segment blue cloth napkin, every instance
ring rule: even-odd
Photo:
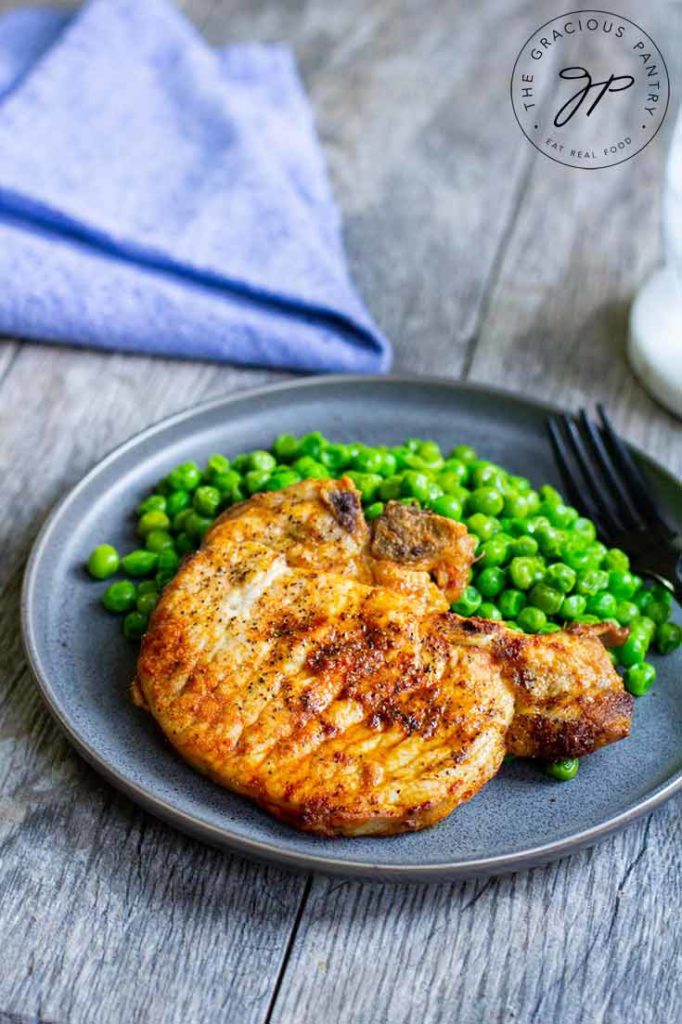
[[[391,351],[355,292],[346,267],[338,213],[332,198],[309,107],[290,50],[281,46],[241,45],[214,52],[167,0],[92,0],[71,18],[51,8],[9,12],[0,23],[0,333],[122,350],[314,371],[382,371],[389,365]]]

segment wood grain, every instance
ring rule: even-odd
[[[2,472],[0,591],[0,930],[4,962],[0,977],[0,1022],[50,1021],[54,1024],[161,1022],[400,1024],[404,1021],[525,1024],[680,1020],[682,1016],[680,800],[598,847],[554,866],[492,881],[430,887],[376,886],[294,876],[206,849],[156,821],[113,792],[71,750],[48,716],[26,669],[19,641],[18,592],[25,555],[49,507],[110,447],[159,417],[202,399],[278,377],[263,371],[7,342],[0,350],[0,468]],[[557,10],[550,2],[364,0],[331,6],[322,0],[234,2],[186,0],[182,5],[216,45],[240,39],[290,39],[296,46],[341,205],[354,277],[380,323],[396,344],[396,368],[464,376],[575,404],[606,397],[625,433],[679,473],[682,468],[681,426],[652,404],[630,375],[623,357],[625,309],[632,292],[658,257],[657,213],[664,138],[624,167],[592,175],[559,167],[535,153],[519,133],[508,105],[507,86],[514,55],[531,30]],[[666,3],[646,12],[652,34],[670,38],[674,7]],[[636,7],[612,0],[610,7],[638,18]]]

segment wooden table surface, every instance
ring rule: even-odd
[[[18,596],[23,566],[33,538],[51,505],[111,447],[151,422],[200,400],[284,376],[258,370],[96,353],[7,340],[0,350],[2,462],[0,797],[0,1022],[48,1021],[57,1024],[221,1021],[230,1024],[428,1024],[672,1022],[682,1020],[682,803],[679,798],[593,849],[550,866],[498,879],[421,887],[366,884],[292,874],[213,851],[167,827],[112,790],[75,755],[48,715],[26,666],[19,635]],[[508,82],[515,55],[529,34],[563,6],[528,0],[355,0],[187,1],[184,8],[212,42],[285,39],[296,47],[344,217],[350,263],[358,286],[396,349],[395,369],[450,375],[563,402],[569,406],[605,399],[623,433],[682,476],[682,426],[650,400],[630,373],[623,355],[628,302],[659,257],[660,182],[672,116],[658,138],[634,160],[590,173],[557,165],[537,153],[522,136],[509,108]],[[633,16],[655,37],[668,59],[675,97],[679,71],[679,8],[672,4],[610,3],[610,9]]]

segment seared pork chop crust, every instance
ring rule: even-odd
[[[617,691],[620,681],[598,639],[575,636],[561,645],[560,636],[526,637],[484,620],[461,619],[448,611],[450,596],[466,584],[474,546],[461,524],[392,502],[369,530],[354,485],[346,480],[309,480],[280,492],[259,495],[224,514],[163,593],[142,644],[138,667],[139,694],[172,743],[191,764],[223,785],[249,797],[285,821],[321,835],[376,835],[415,830],[435,823],[476,792],[497,772],[506,749],[540,751],[578,743],[578,721],[583,722],[582,747],[592,749],[624,729],[622,717],[607,727],[604,697]],[[580,682],[586,664],[595,667],[588,686]],[[591,714],[596,724],[583,731]]]

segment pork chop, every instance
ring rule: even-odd
[[[460,523],[392,502],[369,529],[354,484],[347,480],[308,480],[280,492],[259,495],[225,513],[164,591],[143,641],[138,666],[137,692],[181,755],[217,782],[252,799],[283,820],[319,835],[387,835],[432,825],[476,793],[497,771],[507,749],[535,752],[574,750],[578,742],[583,753],[628,731],[622,714],[615,726],[583,729],[577,722],[602,719],[602,695],[624,692],[605,650],[594,636],[527,637],[485,620],[461,619],[447,610],[467,581],[475,543]],[[581,674],[588,664],[597,667],[586,687]]]

